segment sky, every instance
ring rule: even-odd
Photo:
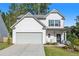
[[[79,3],[54,3],[50,5],[49,6],[49,10],[51,11],[53,9],[57,9],[65,18],[64,25],[66,26],[70,26],[75,25],[75,20],[73,20],[77,18],[75,17],[79,15]],[[3,12],[8,12],[10,4],[11,3],[0,3],[0,10]]]

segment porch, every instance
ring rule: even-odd
[[[51,29],[48,28],[46,31],[46,43],[55,43],[64,44],[66,41],[66,29],[62,28],[63,29],[59,28]]]

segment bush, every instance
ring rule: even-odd
[[[8,37],[7,43],[9,44],[13,43],[11,41],[11,37]]]
[[[75,39],[74,41],[74,45],[75,45],[79,46],[79,39]]]
[[[70,47],[66,45],[67,46],[61,47],[65,49],[71,48]]]
[[[71,44],[74,44],[74,39],[76,39],[77,38],[75,34],[69,33],[67,35],[67,40],[71,42]]]
[[[66,41],[65,44],[66,45],[71,45],[71,42],[70,41]]]
[[[74,46],[74,51],[75,51],[79,52],[79,46]]]

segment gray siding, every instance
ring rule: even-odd
[[[8,31],[4,22],[1,16],[1,13],[0,15],[0,37],[7,37],[8,35]]]

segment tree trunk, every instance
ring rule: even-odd
[[[40,13],[40,3],[38,3],[38,16]]]

